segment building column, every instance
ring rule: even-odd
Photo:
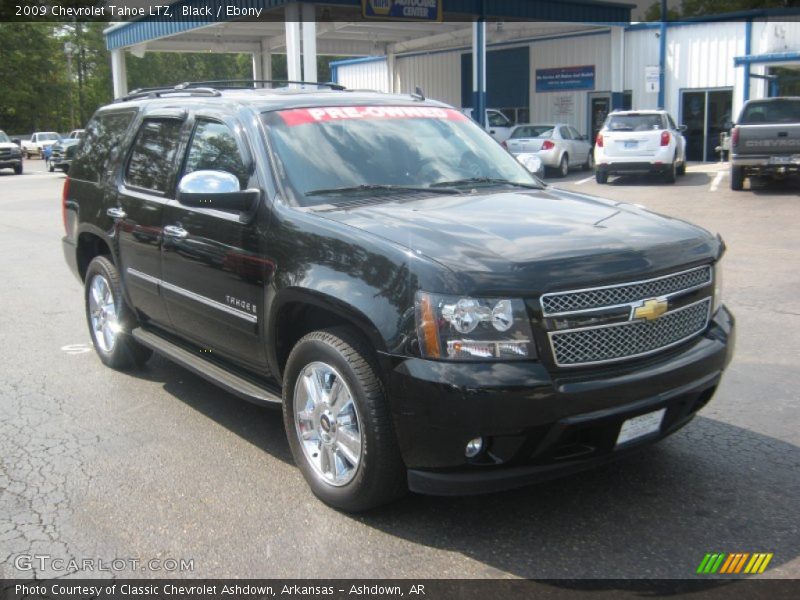
[[[661,17],[659,31],[659,80],[658,103],[658,109],[665,109],[665,94],[667,51],[667,21],[668,15],[667,0],[661,0]]]
[[[624,79],[624,28],[619,26],[613,26],[611,29],[611,58],[610,62],[611,70],[611,110],[617,110],[622,109],[623,105]]]
[[[386,58],[387,62],[387,93],[395,93],[396,63],[396,55],[392,52],[388,53]]]
[[[473,66],[473,117],[482,127],[486,127],[486,25],[485,20],[481,17],[473,23],[473,46],[472,50]]]
[[[301,67],[301,50],[299,5],[295,3],[285,6],[285,29],[286,45],[287,67],[287,78],[292,81],[298,81],[302,80]]]
[[[272,54],[268,39],[263,39],[260,44],[261,48],[260,57],[260,79],[267,80],[271,80],[273,76],[272,73]]]
[[[114,98],[119,98],[124,96],[128,93],[127,82],[127,76],[124,52],[122,48],[111,50],[111,63]]]
[[[302,41],[303,63],[303,81],[318,82],[316,38],[316,24],[315,5],[310,3],[304,3],[302,6]]]

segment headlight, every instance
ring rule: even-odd
[[[712,317],[722,305],[723,289],[723,272],[721,262],[721,260],[718,260],[713,269],[714,279],[714,295],[713,300]]]
[[[418,292],[416,298],[416,320],[421,356],[428,358],[451,360],[524,360],[536,357],[530,325],[524,303],[521,299],[479,299],[466,297],[448,296]]]

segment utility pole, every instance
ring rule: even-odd
[[[75,128],[75,113],[74,106],[73,81],[72,58],[76,50],[75,46],[72,42],[68,41],[64,43],[64,51],[66,56],[67,62],[68,91],[70,116],[69,127],[70,131]]]

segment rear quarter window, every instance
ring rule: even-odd
[[[99,182],[109,160],[119,152],[121,143],[136,114],[133,110],[123,112],[109,112],[96,114],[87,126],[81,142],[76,152],[76,157],[70,169],[70,177],[93,182]]]
[[[752,102],[747,104],[743,109],[739,122],[741,125],[755,124],[800,123],[800,100],[792,99],[784,99],[761,102]]]

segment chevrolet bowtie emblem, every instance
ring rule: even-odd
[[[667,311],[668,307],[668,301],[661,299],[649,299],[644,301],[641,305],[635,308],[633,312],[633,318],[636,319],[655,320]]]

